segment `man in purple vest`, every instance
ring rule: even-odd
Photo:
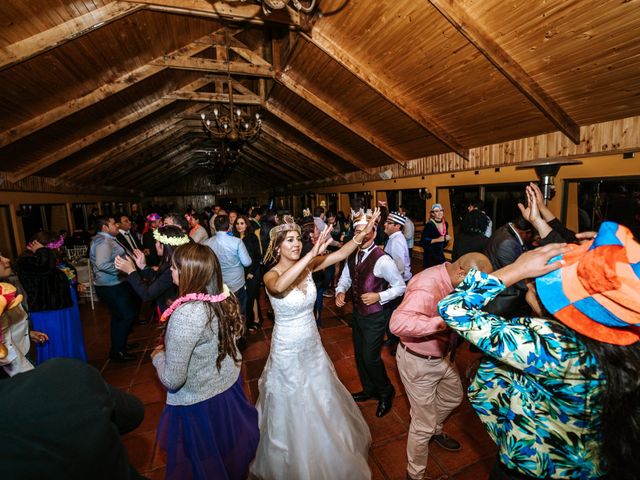
[[[352,254],[347,261],[347,267],[343,269],[336,291],[336,304],[339,308],[345,305],[345,293],[352,287],[353,311],[353,319],[352,324],[354,347],[357,367],[363,390],[352,395],[355,401],[360,402],[376,398],[379,402],[376,414],[380,418],[390,411],[395,391],[387,375],[381,356],[381,350],[390,313],[383,305],[404,294],[406,286],[392,258],[374,243],[376,231],[374,228],[363,240],[357,251]],[[366,213],[362,210],[358,213],[352,212],[355,234],[363,230],[371,216],[371,211]]]

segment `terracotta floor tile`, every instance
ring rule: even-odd
[[[150,480],[165,480],[166,474],[166,470],[164,466],[143,473],[144,476]]]
[[[478,462],[466,467],[454,475],[451,479],[458,480],[483,480],[487,479],[496,460],[496,455],[492,455],[483,459]]]
[[[131,384],[134,378],[136,378],[136,373],[138,370],[138,365],[128,365],[109,363],[105,369],[101,372],[104,379],[113,386],[118,388],[127,389]]]
[[[334,342],[330,342],[323,345],[327,353],[331,359],[334,363],[344,357],[343,353],[339,346]]]
[[[376,413],[378,401],[369,401],[359,404],[364,417],[368,424],[371,432],[373,444],[377,445],[382,442],[407,432],[407,428],[401,418],[393,413],[393,409],[386,415],[380,418],[376,417]]]
[[[165,401],[151,403],[145,405],[144,419],[140,426],[133,433],[139,434],[151,432],[155,433],[159,423],[160,418],[165,406]]]
[[[166,464],[166,452],[160,448],[156,441],[156,443],[154,446],[153,454],[151,459],[150,466],[151,469],[155,469],[159,467],[164,467]]]
[[[390,480],[405,480],[407,464],[406,447],[406,435],[403,435],[383,444],[373,447],[372,452],[373,459],[380,467],[386,477]],[[427,466],[427,475],[437,479],[443,477],[445,473],[432,458],[429,458]]]
[[[343,382],[353,378],[357,378],[358,374],[354,358],[344,358],[334,362],[334,365],[339,378]]]
[[[250,361],[246,361],[246,374],[245,381],[248,381],[259,378],[263,370],[267,360],[266,355],[265,357]]]
[[[128,453],[131,464],[139,471],[143,471],[148,469],[151,463],[155,445],[155,432],[142,434],[130,434],[123,438],[123,443]]]
[[[323,328],[321,332],[322,337],[327,340],[338,340],[346,338],[351,338],[352,334],[351,333],[351,329],[344,325],[328,328]]]
[[[345,357],[352,357],[355,355],[354,350],[353,340],[350,336],[349,338],[343,338],[335,342],[339,347]]]
[[[266,357],[269,353],[270,347],[263,335],[262,338],[258,339],[252,342],[251,339],[249,344],[242,353],[242,357],[245,362],[262,358]]]
[[[164,402],[166,399],[166,391],[158,380],[154,378],[154,380],[143,383],[136,384],[131,387],[129,392],[139,398],[145,405],[160,402]]]

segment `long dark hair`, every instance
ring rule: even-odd
[[[607,478],[619,480],[636,480],[640,471],[640,456],[637,451],[640,444],[640,342],[627,346],[621,346],[604,343],[576,334],[597,359],[605,374],[606,384],[599,402],[603,407],[601,430],[602,434],[603,453],[607,463]]]
[[[173,254],[173,264],[179,273],[179,295],[183,296],[192,293],[203,293],[217,295],[223,292],[223,282],[220,266],[217,258],[211,249],[206,246],[193,242],[176,248]],[[236,344],[236,339],[242,335],[244,324],[240,312],[238,301],[234,295],[230,294],[229,298],[217,303],[204,302],[209,310],[209,317],[207,322],[209,326],[215,314],[218,320],[218,332],[219,348],[215,366],[220,370],[222,362],[228,354],[237,365],[241,361]]]

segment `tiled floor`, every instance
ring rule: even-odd
[[[141,342],[137,362],[122,364],[111,363],[108,359],[109,331],[109,317],[104,306],[98,302],[94,311],[87,305],[80,305],[90,363],[100,370],[107,381],[139,397],[145,405],[145,418],[140,427],[125,436],[123,440],[133,463],[141,473],[152,479],[164,479],[165,457],[156,445],[155,438],[157,424],[164,405],[165,393],[155,376],[155,371],[150,362],[149,352],[155,344],[158,334],[156,325],[136,326],[129,341]],[[496,449],[466,399],[445,423],[445,431],[462,443],[462,450],[456,453],[445,451],[435,444],[431,447],[427,474],[434,478],[462,480],[482,480],[486,478],[495,458]],[[397,393],[392,412],[382,418],[375,417],[376,401],[364,403],[360,407],[372,433],[373,441],[369,456],[373,479],[404,479],[406,467],[406,441],[409,422],[409,405],[393,358],[385,348],[383,358]],[[339,377],[349,390],[356,391],[360,389],[355,363],[349,321],[350,311],[348,307],[337,309],[331,299],[325,299],[325,309],[321,334],[323,343],[336,368]],[[249,344],[244,352],[242,369],[246,392],[255,403],[258,394],[257,383],[269,353],[272,322],[267,319],[263,329],[250,336]],[[477,356],[471,353],[466,345],[460,348],[456,362],[462,375]]]

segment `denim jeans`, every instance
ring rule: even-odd
[[[97,295],[100,301],[104,302],[111,314],[111,354],[126,351],[127,336],[137,315],[137,311],[136,306],[131,289],[126,282],[117,285],[109,286],[95,286]]]

